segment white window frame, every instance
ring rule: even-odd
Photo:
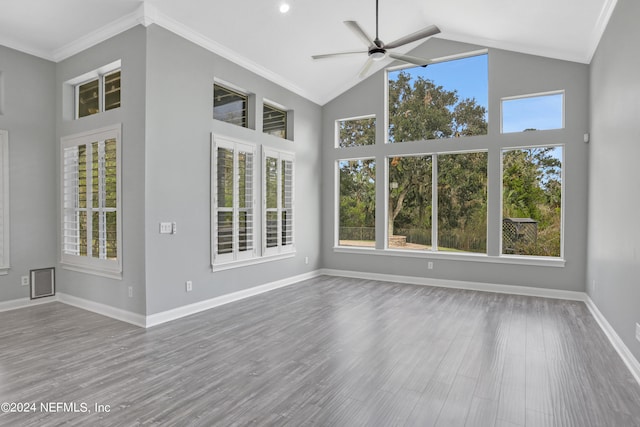
[[[267,99],[263,99],[262,117],[263,121],[263,133],[282,139],[291,141],[290,122],[290,110],[282,105]],[[284,114],[285,121],[284,125],[284,137],[277,136],[269,133],[265,131],[264,120],[264,111],[265,107],[268,107],[278,111]]]
[[[10,208],[9,204],[10,200],[9,195],[9,163],[8,132],[0,129],[0,216],[0,275],[6,275],[10,267]]]
[[[221,265],[250,260],[258,256],[258,239],[256,191],[257,165],[258,159],[256,146],[245,142],[218,135],[212,134],[212,141],[211,160],[212,164],[211,185],[212,190],[211,207],[211,263],[214,268]],[[233,249],[231,253],[225,254],[217,254],[218,238],[218,213],[221,209],[217,206],[218,196],[218,147],[233,150],[233,206],[231,210],[233,214]],[[253,154],[252,185],[252,205],[253,217],[252,250],[239,251],[239,214],[240,210],[238,197],[239,189],[239,184],[237,172],[238,166],[238,151]]]
[[[121,190],[122,186],[121,171],[121,159],[122,155],[121,142],[121,124],[110,126],[61,138],[61,177],[60,188],[61,224],[60,239],[61,263],[63,268],[94,274],[117,279],[122,279],[122,213]],[[95,258],[90,255],[82,255],[70,253],[65,248],[66,243],[65,236],[65,204],[67,199],[78,192],[74,191],[69,196],[70,187],[65,188],[65,180],[72,179],[73,171],[65,173],[65,150],[84,145],[91,147],[91,143],[109,140],[114,138],[116,142],[116,208],[96,208],[99,212],[116,211],[116,234],[117,250],[115,260]],[[90,229],[87,233],[88,253],[90,246]],[[92,158],[88,155],[87,160],[88,172]],[[92,193],[87,190],[88,201]],[[88,178],[87,189],[89,189],[90,178]]]
[[[263,256],[270,256],[295,252],[295,221],[296,217],[295,212],[295,157],[293,153],[272,149],[264,148],[262,154],[262,231],[262,240]],[[293,219],[291,226],[291,244],[283,245],[282,238],[282,214],[285,209],[282,205],[282,161],[290,161],[292,166],[291,175],[291,208]],[[277,159],[277,207],[272,210],[267,210],[267,185],[266,168],[267,157]],[[267,211],[273,211],[277,213],[277,245],[273,247],[267,247]]]
[[[438,212],[439,207],[438,200],[439,200],[438,191],[439,156],[448,155],[482,153],[487,153],[487,162],[489,162],[489,150],[485,148],[480,148],[473,150],[443,151],[439,152],[415,153],[399,155],[391,155],[385,157],[385,175],[386,179],[385,192],[385,207],[384,211],[385,217],[385,235],[384,250],[406,253],[418,253],[429,254],[442,253],[443,251],[439,250],[439,221]],[[431,184],[432,188],[432,226],[431,228],[432,250],[417,250],[394,248],[389,248],[389,231],[388,222],[389,190],[390,186],[389,177],[389,160],[394,157],[422,157],[430,155],[432,164],[432,180]],[[462,252],[459,254],[474,256],[487,256],[489,249],[487,244],[486,252],[482,253],[478,252]],[[486,236],[488,243],[489,239],[489,218],[487,213]],[[487,210],[488,208],[488,198],[487,200]],[[487,191],[488,189],[488,180],[487,182]]]
[[[334,148],[342,150],[351,148],[362,147],[369,147],[377,145],[377,118],[375,114],[370,114],[366,115],[339,119],[336,120],[334,126]],[[374,119],[376,128],[376,131],[374,135],[374,140],[373,144],[356,146],[352,147],[340,147],[340,123],[343,122],[353,121],[360,120],[364,120],[366,119]]]
[[[564,260],[565,226],[565,168],[566,148],[565,144],[560,143],[556,144],[551,144],[524,146],[506,147],[500,149],[500,222],[499,249],[499,257],[506,259],[514,259],[549,260]],[[525,150],[539,148],[546,148],[550,147],[562,147],[562,154],[560,175],[561,181],[561,192],[560,243],[560,257],[546,256],[508,254],[503,254],[503,232],[502,223],[504,219],[504,153],[508,151]]]
[[[374,223],[375,227],[374,232],[374,247],[354,246],[346,246],[340,245],[340,206],[341,202],[340,183],[340,163],[343,162],[360,161],[373,160],[377,171],[379,167],[378,157],[374,155],[369,156],[349,157],[343,157],[335,161],[334,168],[334,178],[335,176],[334,186],[334,249],[344,249],[347,251],[373,251],[377,248],[378,242],[377,233],[378,235],[377,218]],[[378,196],[377,179],[377,172],[376,173],[376,178],[375,187],[376,193],[376,201]],[[377,203],[375,213],[377,214]]]
[[[554,91],[535,93],[505,97],[501,98],[500,103],[500,134],[516,134],[523,131],[516,131],[504,132],[504,103],[510,101],[527,99],[540,98],[548,96],[560,95],[562,96],[561,127],[559,128],[544,129],[536,130],[536,132],[563,129],[565,129],[565,104],[566,106],[565,97],[566,99],[565,90],[558,90]]]
[[[104,112],[104,104],[105,100],[104,91],[104,82],[105,77],[118,71],[121,71],[121,60],[118,60],[65,82],[73,87],[74,100],[73,104],[74,108],[74,119],[79,119],[96,115],[92,113],[88,116],[79,117],[79,92],[80,86],[85,84],[94,80],[98,80],[98,88],[99,110],[97,114]],[[121,86],[121,95],[122,93],[122,84]]]

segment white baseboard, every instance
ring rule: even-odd
[[[321,273],[326,275],[342,277],[356,278],[389,282],[449,288],[501,293],[559,299],[581,301],[586,301],[587,295],[583,292],[520,286],[474,282],[448,280],[411,276],[404,276],[364,272],[359,272],[342,270],[322,269]]]
[[[57,297],[58,301],[69,305],[89,311],[142,327],[145,327],[145,316],[140,314],[121,309],[100,303],[58,292]]]
[[[585,303],[605,334],[628,368],[638,383],[640,385],[640,363],[634,356],[626,345],[603,315],[589,296],[588,295]]]
[[[266,292],[294,284],[298,282],[316,277],[321,274],[319,270],[287,278],[273,282],[206,300],[184,306],[153,314],[146,317],[146,326],[147,328],[197,313],[206,310],[226,304],[253,296]]]
[[[24,308],[28,307],[52,302],[57,300],[57,296],[53,296],[49,297],[45,297],[32,300],[28,297],[5,301],[0,302],[0,312],[8,311],[18,309]]]

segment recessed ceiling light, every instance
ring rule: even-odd
[[[290,9],[290,5],[287,3],[285,2],[281,4],[279,8],[280,12],[284,14],[288,12]]]

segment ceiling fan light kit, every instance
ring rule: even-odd
[[[368,51],[354,51],[333,53],[329,54],[313,55],[313,59],[322,59],[340,56],[367,53],[368,59],[359,73],[359,78],[364,78],[367,74],[372,65],[373,61],[381,61],[387,57],[423,67],[432,63],[433,61],[427,59],[401,54],[390,52],[389,50],[420,40],[430,37],[441,32],[439,28],[433,25],[400,38],[388,44],[383,43],[379,38],[378,31],[379,11],[378,0],[376,0],[376,37],[372,40],[356,21],[343,21],[348,28],[366,44]]]

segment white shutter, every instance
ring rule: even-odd
[[[62,229],[63,245],[63,253],[73,255],[80,255],[80,238],[79,203],[79,151],[78,146],[64,148],[63,157],[63,225]]]
[[[293,208],[294,202],[294,158],[293,154],[273,150],[265,149],[263,157],[263,256],[275,255],[294,250],[294,233],[293,218],[294,212]]]
[[[255,154],[256,150],[253,145],[218,136],[212,134],[212,186],[213,192],[211,213],[212,233],[212,265],[216,265],[253,258],[257,255],[255,248],[255,176]]]
[[[10,265],[9,232],[10,228],[9,223],[9,172],[8,149],[8,132],[0,129],[0,274],[6,272]]]

